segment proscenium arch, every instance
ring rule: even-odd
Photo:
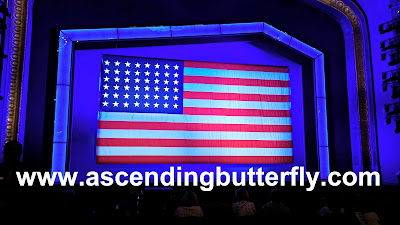
[[[12,15],[8,23],[7,39],[9,44],[6,48],[9,58],[6,66],[3,71],[3,75],[5,82],[2,86],[2,93],[4,93],[5,99],[1,129],[1,143],[2,147],[6,140],[17,139],[22,143],[24,142],[25,122],[28,84],[31,41],[32,13],[34,0],[10,0],[8,6]],[[378,166],[376,143],[371,141],[374,141],[373,135],[376,131],[374,126],[370,123],[371,109],[372,101],[368,99],[367,90],[371,81],[371,77],[366,75],[371,73],[368,63],[369,52],[365,44],[368,40],[362,36],[362,30],[367,29],[362,21],[366,20],[363,15],[359,14],[350,0],[338,1],[340,0],[315,0],[311,1],[297,0],[313,6],[319,10],[331,14],[341,14],[350,25],[353,33],[352,43],[346,44],[354,53],[354,59],[349,59],[346,55],[346,62],[353,62],[356,74],[358,111],[358,130],[355,136],[359,136],[361,148],[354,150],[352,146],[353,155],[358,153],[362,154],[362,160],[360,170],[369,170]],[[337,17],[332,16],[343,26]]]
[[[300,1],[313,7],[327,14],[333,18],[341,25],[345,39],[348,92],[349,110],[357,111],[357,114],[349,113],[351,137],[353,171],[357,172],[362,171],[380,171],[376,133],[376,124],[371,121],[375,121],[375,114],[373,82],[369,44],[368,28],[367,19],[362,10],[353,0],[317,0],[313,1],[301,0]]]
[[[366,19],[359,7],[350,0],[317,0],[324,5],[319,8],[327,12],[327,8],[336,10],[331,12],[331,16],[337,20],[340,24],[345,34],[347,30],[346,45],[352,45],[352,51],[348,50],[351,54],[346,56],[347,58],[352,57],[346,61],[354,61],[357,86],[357,97],[359,121],[359,133],[361,145],[360,152],[355,151],[358,149],[352,149],[353,155],[353,164],[355,163],[357,155],[361,154],[360,158],[363,170],[380,170],[379,165],[377,144],[376,141],[376,129],[375,124],[369,121],[375,121],[373,94],[372,73],[369,57],[370,58],[368,46],[369,39],[368,35],[363,35],[363,30],[366,34],[368,30]]]
[[[313,75],[314,87],[314,98],[316,129],[318,162],[322,179],[327,179],[330,171],[326,101],[324,60],[324,54],[320,51],[281,31],[265,23],[259,22],[253,23],[220,24],[204,25],[169,26],[151,27],[115,28],[83,29],[61,30],[59,36],[59,48],[57,78],[55,116],[53,142],[52,172],[64,172],[69,169],[67,167],[68,150],[70,142],[69,127],[71,116],[70,107],[71,103],[72,81],[71,77],[72,73],[72,62],[74,49],[73,45],[77,42],[82,41],[88,42],[95,41],[130,40],[152,38],[198,37],[207,36],[239,35],[248,34],[262,34],[312,59],[314,67]]]

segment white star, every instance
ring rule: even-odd
[[[174,78],[178,78],[179,74],[177,73],[172,74],[174,75]]]
[[[150,66],[149,62],[148,64],[147,62],[145,65],[145,68],[149,68]]]
[[[129,99],[129,95],[130,96],[127,92],[124,96],[124,99]]]
[[[157,99],[158,101],[159,97],[156,93],[156,95],[154,95],[154,99]]]
[[[169,98],[169,96],[167,94],[163,96],[164,98],[164,100],[168,100]]]
[[[102,86],[105,88],[103,89],[108,90],[109,86],[106,84]]]
[[[158,77],[160,73],[157,71],[154,73],[156,77]]]
[[[108,82],[110,78],[109,79],[106,75],[106,77],[104,77],[104,82]]]
[[[135,91],[139,91],[140,87],[137,85],[134,87]]]
[[[127,91],[129,91],[130,86],[126,85],[125,84],[124,89]]]
[[[103,94],[104,99],[105,98],[108,98],[109,94],[107,92]]]
[[[118,98],[119,96],[119,94],[117,93],[115,93],[113,94],[114,98]]]
[[[147,78],[143,81],[145,81],[145,83],[149,83],[151,81]]]
[[[144,103],[145,107],[149,107],[150,104],[147,102]]]
[[[135,75],[138,76],[139,76],[140,72],[137,70],[136,72],[135,70]]]
[[[177,101],[179,97],[176,95],[173,97],[175,101]]]
[[[168,92],[169,90],[168,86],[167,88],[166,86],[164,89],[165,92]]]
[[[109,74],[109,71],[111,71],[107,68],[103,71],[107,74]]]
[[[138,103],[137,101],[134,103],[135,107],[139,107],[140,103]]]
[[[103,106],[108,106],[108,102],[107,101],[103,101],[105,102],[102,102]]]
[[[120,78],[118,77],[116,77],[114,78],[115,82],[119,82],[120,80]]]
[[[146,86],[144,87],[145,91],[149,91],[150,87],[148,86]]]
[[[115,66],[119,66],[121,64],[119,63],[121,62],[117,61],[113,63],[115,63]]]
[[[168,108],[169,104],[167,103],[162,104],[164,105],[164,108]]]
[[[159,81],[161,81],[156,78],[154,81],[155,84],[159,84]]]
[[[160,88],[157,86],[153,88],[156,90],[154,91],[158,92]]]
[[[175,65],[174,68],[176,70],[178,70],[179,66],[177,65]]]
[[[135,81],[135,83],[139,83],[140,79],[138,78],[134,79]]]
[[[140,65],[142,65],[137,62],[135,65],[136,68],[140,68]]]
[[[169,81],[166,79],[165,81],[164,79],[164,84],[167,85],[168,85]]]
[[[150,74],[149,70],[148,72],[147,70],[145,73],[145,76],[149,76]]]
[[[156,69],[159,69],[160,65],[157,63],[155,66]]]
[[[131,63],[129,63],[128,61],[125,63],[126,67],[130,67]]]
[[[164,73],[165,77],[169,77],[170,74],[167,72]]]
[[[130,103],[126,102],[122,104],[124,104],[124,107],[128,108],[129,104]]]
[[[109,65],[111,63],[107,60],[103,62],[106,64],[104,65]]]
[[[120,71],[117,69],[115,70],[114,71],[115,74],[119,75]]]
[[[179,89],[175,87],[173,90],[174,92],[178,92],[179,90]]]
[[[125,75],[130,75],[130,72],[132,71],[127,70],[123,72],[125,72]]]
[[[117,85],[113,86],[114,88],[114,90],[119,90],[119,86]]]
[[[149,96],[151,95],[145,94],[144,97],[145,99],[149,99]]]
[[[124,79],[125,83],[129,83],[130,79],[127,77]]]
[[[178,104],[175,103],[173,106],[175,110],[176,109],[178,108]]]
[[[116,100],[113,104],[113,107],[118,107],[119,104]]]
[[[174,85],[178,85],[179,81],[177,80],[172,81],[174,82]]]
[[[140,95],[138,95],[137,93],[134,95],[135,99],[139,99]]]
[[[153,104],[154,106],[154,108],[158,108],[159,104],[157,102]]]
[[[170,66],[167,64],[164,65],[165,69],[169,69]]]

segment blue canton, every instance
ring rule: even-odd
[[[112,112],[152,113],[183,114],[183,79],[184,61],[146,58],[103,55],[102,60],[102,67],[100,87],[101,94],[100,101],[100,105],[101,111]]]

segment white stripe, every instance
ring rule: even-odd
[[[215,100],[193,99],[183,99],[183,103],[184,107],[190,107],[213,108],[221,108],[244,109],[251,109],[272,110],[290,110],[291,106],[291,102],[268,102],[246,101],[237,101]]]
[[[287,73],[272,72],[252,71],[232,70],[214,69],[198,68],[194,68],[186,67],[185,66],[184,71],[185,76],[191,76],[189,75],[196,76],[221,77],[228,78],[237,78],[254,79],[277,80],[289,80],[289,74]]]
[[[162,156],[292,156],[292,148],[200,148],[178,147],[106,147],[102,146],[97,148],[97,155],[100,156]]]
[[[106,129],[98,129],[98,138],[127,138],[156,139],[181,139],[204,140],[271,140],[288,141],[292,140],[292,136],[291,132],[238,132],[206,131],[187,131],[153,130],[146,130]]]
[[[167,114],[145,113],[135,113],[113,112],[99,112],[99,120],[110,121],[118,121],[141,122],[161,122],[192,123],[201,123],[224,124],[243,124],[276,125],[291,125],[291,121],[290,117],[252,117],[230,116],[213,116],[195,115]]]
[[[210,92],[225,93],[248,94],[253,94],[276,95],[290,95],[290,88],[286,87],[282,88],[283,87],[269,87],[251,86],[229,85],[204,84],[192,83],[184,83],[184,90],[186,91],[203,92],[205,91]]]

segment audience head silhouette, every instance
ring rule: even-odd
[[[203,217],[204,215],[202,208],[198,205],[198,199],[196,194],[192,191],[186,191],[181,200],[182,206],[178,207],[175,211],[174,216],[179,217],[192,217],[190,218],[197,217]]]
[[[249,194],[247,190],[243,188],[238,188],[235,193],[235,198],[236,196],[237,201],[248,201],[249,199]]]
[[[196,194],[192,191],[186,191],[186,192],[183,196],[181,201],[183,206],[187,207],[194,206],[198,205],[198,199]]]
[[[284,199],[284,192],[280,189],[273,189],[272,191],[271,189],[270,196],[270,200],[275,203],[283,203]]]
[[[22,154],[22,147],[21,143],[15,140],[14,140],[7,142],[4,146],[3,157],[4,155],[4,161],[5,163],[10,165],[14,165],[20,162],[20,158]]]

